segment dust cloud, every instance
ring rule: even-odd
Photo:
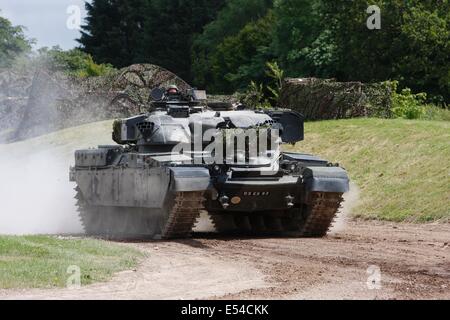
[[[61,234],[82,233],[82,227],[77,216],[75,205],[73,186],[68,181],[68,175],[69,161],[55,156],[48,152],[35,152],[30,144],[30,154],[22,157],[8,156],[8,148],[2,148],[0,158],[0,234],[16,235],[33,234]]]
[[[77,102],[80,108],[70,112],[70,108],[63,109],[64,98],[83,96],[78,87],[62,74],[52,73],[40,66],[25,72],[26,83],[19,83],[16,78],[23,74],[15,68],[3,74],[4,81],[0,85],[0,107],[4,112],[0,114],[0,140],[7,142],[20,141],[8,144],[0,144],[0,235],[59,234],[77,234],[83,232],[76,208],[74,184],[69,182],[69,167],[74,163],[74,150],[93,147],[99,144],[111,144],[111,122],[103,122],[62,130],[60,128],[88,122],[98,119],[98,114],[103,114],[93,105],[89,110],[84,100]],[[27,65],[32,63],[31,59]]]
[[[356,184],[351,182],[350,185],[350,191],[344,195],[344,201],[342,207],[339,211],[334,223],[330,230],[330,234],[336,234],[341,232],[345,230],[350,219],[350,216],[353,210],[358,204],[360,197],[360,190]]]
[[[0,234],[13,235],[46,234],[78,234],[83,232],[76,207],[74,183],[69,182],[69,167],[74,163],[74,151],[78,149],[93,147],[99,144],[111,144],[111,121],[106,121],[63,130],[47,135],[15,143],[0,146]]]

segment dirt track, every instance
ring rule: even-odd
[[[117,274],[112,281],[88,286],[78,290],[59,289],[18,291],[0,291],[0,299],[161,299],[267,299],[450,299],[450,225],[419,225],[366,222],[350,222],[345,229],[323,239],[278,239],[274,238],[252,239],[219,238],[211,235],[198,235],[190,240],[166,242],[128,243],[123,245],[140,248],[147,256],[137,269]],[[381,275],[380,289],[369,290],[367,269],[373,265],[379,267]]]

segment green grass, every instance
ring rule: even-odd
[[[110,244],[104,241],[89,239],[60,239],[48,236],[0,236],[0,288],[38,288],[65,287],[69,276],[67,272],[69,266],[79,266],[81,271],[81,284],[86,285],[91,283],[110,279],[115,272],[132,268],[137,265],[141,252],[116,244]]]
[[[449,109],[445,109],[432,105],[427,105],[425,109],[425,114],[420,119],[427,120],[446,121],[450,121],[450,111]]]
[[[338,162],[348,170],[351,178],[361,190],[361,197],[359,206],[353,210],[354,216],[362,218],[413,222],[450,221],[450,122],[440,121],[427,121],[368,119],[353,119],[347,120],[312,122],[306,123],[306,133],[305,140],[295,146],[295,150],[319,155],[332,162]]]

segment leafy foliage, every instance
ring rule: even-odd
[[[82,26],[82,34],[79,41],[84,51],[92,55],[94,59],[100,63],[109,63],[117,67],[122,67],[127,66],[137,61],[137,55],[142,45],[143,41],[142,37],[144,30],[145,11],[144,11],[147,1],[143,0],[132,0],[126,1],[110,0],[93,0],[95,1],[85,3],[87,12],[86,25]]]
[[[435,0],[421,1],[417,0],[403,1],[380,0],[376,1],[357,0],[353,1],[338,0],[334,1],[322,1],[324,18],[327,22],[335,48],[333,68],[325,72],[331,76],[336,76],[342,81],[355,80],[366,82],[381,81],[388,79],[397,80],[401,88],[409,87],[415,92],[426,92],[433,96],[440,95],[442,100],[450,101],[449,79],[450,63],[450,35],[449,31],[450,15],[450,3],[446,0]],[[378,5],[381,10],[381,30],[370,30],[365,26],[368,15],[365,10],[372,4]]]
[[[393,99],[393,106],[392,110],[394,115],[399,118],[414,119],[419,119],[425,114],[425,110],[424,103],[426,99],[426,93],[412,94],[410,88],[406,88],[401,91],[401,94],[395,93]]]
[[[138,0],[124,1],[94,0],[90,3],[85,3],[88,14],[81,38],[79,40],[84,51],[91,54],[95,60],[101,63],[110,63],[116,67],[123,67],[135,63],[152,63],[166,68],[175,72],[190,81],[190,66],[191,60],[189,54],[194,35],[202,31],[202,27],[214,19],[217,11],[223,4],[224,0]]]
[[[258,20],[250,22],[236,35],[225,38],[217,47],[210,57],[211,67],[211,71],[213,75],[213,83],[207,86],[215,91],[221,91],[227,93],[233,92],[237,89],[243,89],[246,85],[252,81],[264,81],[265,77],[264,67],[268,58],[266,53],[271,41],[271,27],[273,23],[273,16],[270,11],[266,16]]]
[[[127,2],[115,0],[94,0],[87,4],[88,14],[87,22],[80,40],[84,50],[92,55],[94,60],[119,67],[138,62],[146,62],[161,65],[180,75],[196,86],[204,88],[211,92],[229,93],[247,88],[252,81],[263,84],[264,90],[272,80],[265,72],[266,61],[276,61],[287,77],[308,77],[335,78],[339,81],[381,82],[388,80],[396,80],[400,89],[409,88],[414,92],[426,92],[428,101],[443,104],[450,102],[450,0],[333,0],[132,0]],[[372,5],[377,5],[381,11],[381,30],[369,30],[366,24],[370,15],[366,9]]]
[[[425,3],[412,8],[403,15],[404,22],[401,26],[401,36],[402,42],[405,46],[396,66],[397,78],[401,81],[403,85],[411,88],[416,91],[425,91],[434,96],[436,102],[446,100],[448,103],[450,99],[450,3],[447,1],[440,1],[443,4],[434,6]]]
[[[251,81],[245,92],[242,95],[240,99],[247,107],[255,109],[259,109],[270,108],[271,104],[265,96],[263,84],[259,83],[259,84],[253,81]]]
[[[192,61],[192,74],[195,85],[206,88],[210,91],[223,92],[230,92],[239,88],[245,88],[251,80],[261,78],[267,52],[267,47],[271,42],[269,32],[270,25],[273,21],[273,16],[268,16],[268,11],[272,6],[272,0],[228,0],[223,8],[217,15],[217,19],[206,25],[201,34],[195,36],[191,51]],[[237,59],[233,57],[235,53],[233,45],[236,45],[236,55],[242,58],[245,53],[252,55],[245,56],[241,68]],[[257,72],[249,79],[248,75],[252,72]],[[228,79],[221,79],[229,73]],[[221,58],[229,59],[221,62]],[[263,28],[258,30],[258,25]],[[223,69],[228,66],[228,70]]]
[[[392,116],[397,118],[431,120],[437,120],[450,121],[450,110],[436,106],[427,102],[427,93],[418,93],[414,94],[410,88],[405,88],[398,92],[398,81],[393,81],[391,82],[387,82],[392,88]]]
[[[0,16],[0,68],[4,68],[11,67],[17,57],[23,54],[28,54],[31,50],[32,40],[26,38],[24,32],[24,28],[20,26],[13,26],[10,21]]]
[[[298,0],[279,0],[275,2],[276,25],[275,26],[275,36],[273,44],[273,49],[281,64],[290,76],[305,76],[314,75],[319,76],[327,73],[333,61],[335,45],[328,28],[323,22],[323,6],[322,1]]]
[[[241,99],[246,106],[258,109],[259,108],[270,108],[276,106],[280,95],[280,93],[284,78],[284,71],[280,68],[276,62],[267,62],[266,65],[265,73],[268,78],[272,81],[265,86],[261,83],[257,83],[253,81],[251,81],[244,94],[243,93]]]
[[[194,36],[202,31],[203,26],[213,20],[218,10],[223,4],[223,0],[152,0],[148,2],[148,7],[144,27],[144,35],[142,45],[143,50],[139,58],[140,61],[147,61],[164,67],[176,73],[182,78],[188,81],[192,80],[191,69],[191,63],[190,52]]]
[[[279,66],[277,62],[267,62],[266,64],[267,68],[266,72],[266,76],[273,80],[274,84],[274,86],[268,85],[267,87],[268,91],[272,94],[271,100],[276,104],[279,98],[283,83],[284,77],[284,70],[282,70]]]
[[[39,49],[39,56],[34,59],[37,60],[48,68],[53,71],[62,71],[70,75],[78,77],[89,77],[106,75],[115,69],[109,64],[98,64],[94,62],[92,56],[78,49],[74,49],[65,51],[58,47],[54,47],[51,49],[45,48]]]

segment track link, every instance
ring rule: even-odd
[[[343,200],[342,193],[331,193],[315,192],[310,195],[310,199],[303,216],[304,218],[300,226],[300,235],[304,237],[321,237],[325,236],[330,228]]]
[[[161,237],[164,239],[185,238],[190,236],[196,220],[199,218],[200,212],[204,207],[204,202],[205,200],[203,192],[179,192],[174,195],[173,201],[167,220],[163,229]]]

